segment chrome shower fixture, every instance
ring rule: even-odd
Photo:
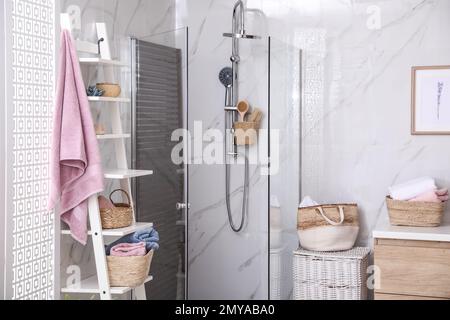
[[[243,1],[239,0],[234,6],[233,11],[233,20],[232,33],[224,33],[223,35],[224,37],[228,37],[236,39],[257,39],[261,38],[259,36],[247,34],[245,28],[245,7]],[[237,13],[238,9],[240,10],[239,19],[238,21],[237,17]]]
[[[222,34],[232,39],[232,54],[230,60],[233,66],[222,69],[219,75],[219,79],[226,89],[225,108],[225,154],[227,158],[232,156],[235,160],[239,156],[243,156],[245,163],[243,187],[243,194],[240,219],[239,224],[235,224],[233,217],[231,206],[231,166],[227,159],[225,166],[226,184],[225,188],[226,196],[226,206],[230,227],[236,233],[241,232],[244,228],[249,205],[249,187],[250,183],[249,170],[248,147],[246,145],[244,153],[239,153],[237,146],[234,142],[233,126],[235,121],[237,121],[237,105],[239,98],[239,74],[240,54],[239,45],[240,39],[258,39],[258,36],[247,34],[245,28],[245,21],[246,9],[243,1],[239,0],[234,6],[233,10],[232,25],[232,32]]]
[[[233,108],[232,95],[233,74],[232,68],[228,67],[226,67],[221,70],[219,74],[219,78],[220,82],[224,85],[226,89],[225,102],[225,108]]]

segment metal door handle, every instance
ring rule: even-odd
[[[189,207],[191,206],[184,203],[177,203],[176,205],[176,209],[180,211],[181,210],[183,210],[187,208],[191,208]]]

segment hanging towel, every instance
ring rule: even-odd
[[[140,231],[135,232],[134,234],[124,236],[106,247],[106,254],[110,256],[111,249],[115,246],[119,244],[126,243],[136,243],[143,242],[146,244],[146,248],[147,252],[151,250],[155,250],[159,249],[159,235],[156,230],[152,228],[148,228]]]
[[[115,246],[111,248],[110,256],[122,257],[139,256],[144,256],[147,254],[146,245],[143,241],[138,243],[122,243]]]
[[[402,184],[397,185],[389,187],[389,193],[392,199],[397,200],[409,200],[414,198],[428,191],[437,189],[434,179],[429,177],[425,177],[406,182]]]
[[[60,50],[59,75],[58,79],[54,114],[51,156],[51,180],[48,206],[50,210],[54,209],[59,202],[60,218],[69,226],[73,238],[85,245],[87,241],[87,221],[88,201],[89,197],[104,190],[103,177],[100,154],[88,101],[75,48],[70,33],[65,29],[61,35]]]

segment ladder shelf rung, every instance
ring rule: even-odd
[[[105,169],[104,171],[104,175],[106,179],[117,179],[119,180],[128,179],[153,175],[153,171],[151,170],[142,170],[120,169]]]
[[[131,134],[104,134],[102,135],[97,135],[97,139],[100,140],[106,140],[123,139],[127,139],[131,138]]]
[[[79,60],[80,64],[85,65],[95,65],[112,66],[123,67],[127,67],[129,66],[128,64],[121,61],[115,60],[111,60],[99,58],[79,58]]]
[[[124,103],[130,103],[131,101],[131,99],[130,98],[118,97],[112,98],[114,97],[102,97],[92,96],[88,96],[88,101],[93,102],[105,102]]]
[[[80,283],[61,288],[61,292],[64,293],[92,294],[96,294],[100,293],[97,276],[92,276],[88,278],[81,281]],[[121,295],[126,293],[134,289],[130,287],[111,287],[110,293],[116,295]],[[153,280],[153,276],[149,275],[144,282],[145,283]]]
[[[120,237],[128,235],[136,232],[141,230],[153,227],[153,223],[140,222],[136,222],[136,223],[128,227],[116,229],[106,229],[102,230],[102,234],[105,238],[105,236],[110,237]],[[61,230],[61,234],[64,235],[71,235],[71,234],[70,230]],[[88,235],[92,235],[92,231],[88,231]]]

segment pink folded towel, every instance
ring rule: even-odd
[[[54,113],[52,145],[51,152],[51,180],[48,206],[51,211],[59,204],[61,219],[68,224],[73,238],[83,244],[87,243],[87,204],[89,197],[101,192],[104,190],[102,167],[100,154],[89,105],[75,47],[70,33],[65,29],[61,35],[59,65],[59,72]]]
[[[115,246],[111,248],[110,255],[113,256],[121,257],[140,256],[144,256],[147,254],[145,242],[140,242],[138,243],[122,243]]]
[[[449,194],[448,189],[443,189],[439,190],[431,190],[421,194],[418,196],[408,201],[417,202],[430,202],[437,203],[444,202],[449,200]]]

